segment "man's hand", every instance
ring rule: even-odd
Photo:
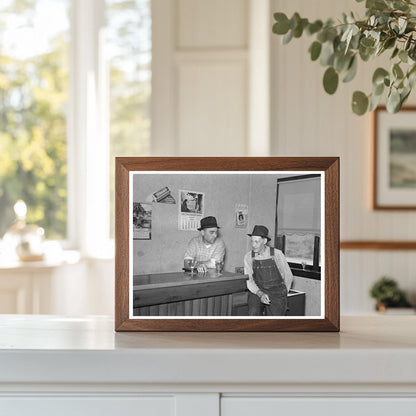
[[[205,273],[207,270],[207,266],[205,264],[201,263],[200,266],[199,264],[197,268],[198,272],[199,273]]]
[[[271,301],[268,295],[263,292],[264,291],[259,290],[256,294],[260,299],[263,304],[269,305],[271,302]]]
[[[271,302],[269,296],[267,294],[263,294],[260,299],[263,304],[269,305]]]

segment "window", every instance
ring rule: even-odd
[[[67,211],[67,164],[66,107],[68,99],[68,75],[69,17],[70,5],[68,0],[39,0],[28,2],[13,0],[5,0],[0,7],[0,191],[0,236],[2,236],[14,220],[13,206],[18,199],[24,199],[29,208],[27,220],[45,228],[48,238],[66,239]]]
[[[149,154],[150,136],[150,107],[151,85],[151,7],[150,0],[136,0],[132,1],[120,0],[107,0],[106,15],[107,39],[107,51],[109,70],[110,89],[109,93],[110,99],[110,196],[110,235],[114,235],[114,162],[114,157],[119,156],[143,156]]]
[[[13,221],[13,206],[17,199],[24,199],[28,206],[27,221],[45,227],[46,238],[65,240],[85,253],[94,255],[102,250],[98,245],[113,235],[114,198],[114,157],[128,155],[148,155],[150,138],[151,56],[151,0],[29,0],[4,0],[0,9],[0,238]]]
[[[278,244],[282,247],[289,261],[299,264],[311,266],[318,267],[319,263],[320,244],[319,243],[321,232],[321,174],[306,175],[278,178],[277,225],[276,234],[282,243]]]

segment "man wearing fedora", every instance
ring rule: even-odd
[[[190,240],[188,244],[187,249],[184,256],[184,260],[196,259],[197,263],[198,272],[204,272],[209,268],[215,268],[215,262],[223,262],[225,251],[225,245],[222,239],[218,237],[218,229],[220,228],[217,224],[216,218],[212,216],[209,216],[201,219],[200,228],[198,228],[200,235]]]
[[[244,271],[249,277],[247,283],[247,287],[250,291],[248,299],[249,316],[262,316],[264,311],[267,316],[285,316],[287,308],[287,294],[291,286],[293,279],[293,275],[284,255],[281,251],[267,245],[270,240],[268,228],[262,225],[255,225],[252,233],[247,235],[251,238],[252,250],[245,255],[244,260]]]

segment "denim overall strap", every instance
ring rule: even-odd
[[[287,289],[284,281],[274,259],[274,249],[270,247],[270,254],[272,257],[268,259],[260,260],[254,258],[254,252],[252,252],[253,274],[253,278],[259,289],[269,296],[270,304],[267,305],[261,302],[260,298],[257,295],[250,292],[248,296],[248,307],[250,316],[261,316],[264,314],[268,316],[283,316],[286,314],[287,306]]]
[[[253,276],[254,281],[259,288],[264,291],[268,291],[281,290],[282,284],[285,285],[281,274],[276,264],[274,257],[274,248],[270,248],[270,253],[272,257],[268,259],[263,259],[261,260],[253,258],[254,256],[254,252],[252,252]]]

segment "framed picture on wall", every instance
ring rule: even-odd
[[[399,113],[393,114],[388,113],[385,107],[381,107],[375,110],[373,117],[374,130],[373,151],[374,158],[373,191],[373,208],[383,210],[405,210],[416,209],[416,125],[415,121],[416,113],[416,107],[405,107]]]
[[[116,201],[115,238],[116,246],[115,331],[339,331],[339,159],[335,157],[309,158],[116,158]],[[179,197],[176,203],[162,204],[148,196],[164,186]],[[178,227],[178,214],[201,214],[195,227]],[[188,204],[195,212],[183,211],[186,199],[193,199]],[[244,227],[237,226],[240,219]]]

